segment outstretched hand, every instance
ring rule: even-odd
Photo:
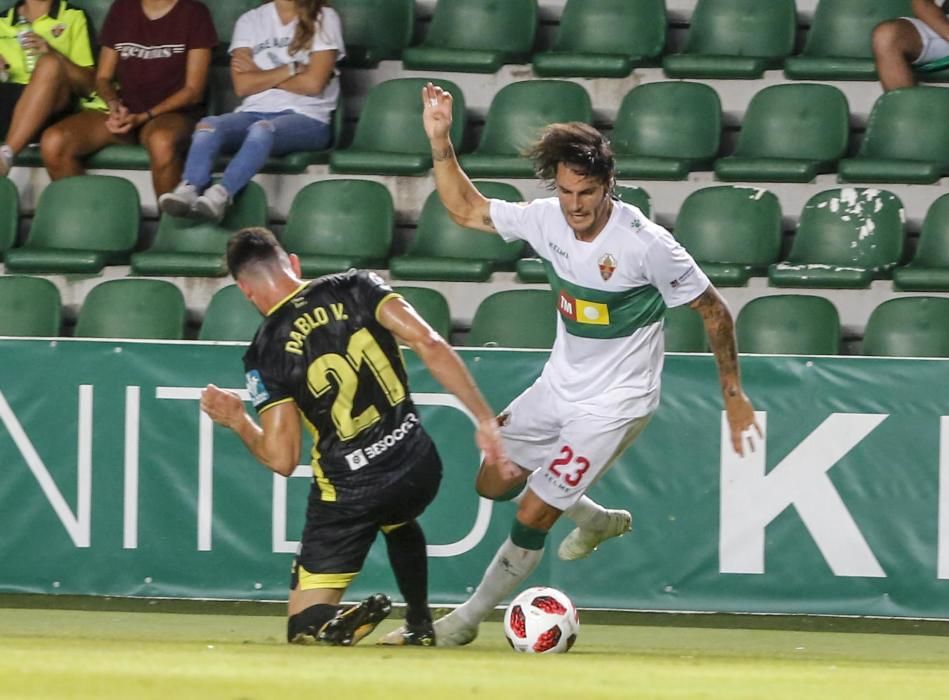
[[[749,399],[744,393],[739,391],[738,395],[725,399],[725,408],[731,436],[732,445],[735,452],[741,456],[745,456],[745,448],[743,440],[746,440],[750,452],[754,452],[756,448],[756,441],[752,429],[756,433],[758,441],[763,437],[761,429],[756,420],[753,407]]]
[[[426,134],[431,141],[447,138],[452,124],[452,109],[453,99],[450,93],[430,82],[422,88],[423,114],[423,122]]]

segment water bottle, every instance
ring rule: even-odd
[[[24,52],[25,69],[28,73],[32,73],[36,65],[37,57],[33,51],[25,46],[25,41],[32,32],[32,24],[22,15],[18,15],[18,19],[14,26],[17,32],[17,38]]]

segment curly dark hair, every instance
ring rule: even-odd
[[[543,131],[538,141],[526,149],[523,155],[533,161],[535,173],[553,189],[558,166],[561,162],[577,173],[593,178],[601,182],[611,191],[615,183],[614,156],[608,140],[596,128],[581,122],[551,123]]]

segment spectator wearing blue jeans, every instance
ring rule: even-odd
[[[181,181],[175,189],[159,198],[161,211],[174,216],[195,216],[220,222],[233,199],[263,166],[269,156],[304,150],[319,150],[329,145],[332,136],[330,123],[339,98],[339,79],[336,64],[345,54],[339,15],[322,0],[273,0],[243,14],[236,23],[230,48],[232,79],[237,95],[243,98],[241,105],[232,113],[202,119],[195,129]],[[235,154],[218,184],[210,185],[215,158],[222,152]]]

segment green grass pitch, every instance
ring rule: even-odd
[[[469,647],[449,649],[382,648],[371,643],[399,621],[386,621],[368,640],[353,648],[289,646],[283,643],[284,621],[276,615],[14,608],[0,608],[0,699],[250,700],[307,698],[333,700],[478,698],[501,700],[624,698],[730,700],[798,700],[815,698],[918,699],[949,697],[949,637],[943,625],[906,634],[906,625],[896,631],[817,631],[806,629],[742,629],[717,627],[703,617],[658,616],[621,616],[633,624],[598,624],[583,622],[576,647],[566,655],[534,656],[510,652],[497,621],[483,624],[479,638]],[[603,613],[586,617],[604,619]]]

